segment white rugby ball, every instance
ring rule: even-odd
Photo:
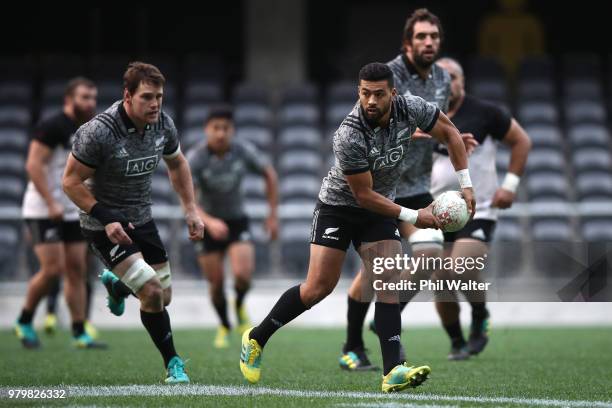
[[[460,192],[456,191],[446,191],[437,197],[434,201],[432,211],[440,223],[442,231],[447,232],[455,232],[460,230],[468,223],[470,216],[467,205]]]

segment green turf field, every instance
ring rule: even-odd
[[[211,348],[214,332],[210,330],[176,330],[174,336],[178,351],[185,358],[192,385],[183,387],[162,385],[163,372],[161,359],[144,330],[103,331],[103,337],[112,347],[105,351],[77,351],[69,348],[67,332],[51,338],[42,335],[43,348],[38,351],[23,350],[15,337],[7,331],[0,333],[0,385],[3,389],[2,406],[52,405],[127,406],[165,407],[170,406],[244,406],[279,407],[295,406],[366,407],[510,407],[523,406],[612,407],[612,328],[494,329],[491,343],[482,355],[465,362],[446,362],[447,340],[440,328],[404,330],[403,339],[412,362],[429,364],[433,371],[430,380],[417,389],[389,396],[380,393],[380,373],[346,373],[338,368],[337,361],[343,330],[299,329],[282,329],[269,343],[264,353],[262,382],[256,386],[245,385],[239,370],[239,340],[236,334],[231,349],[219,351]],[[57,386],[62,384],[72,387],[66,400],[14,401],[5,398],[7,388],[30,386]],[[379,346],[373,335],[367,332],[365,338],[374,363],[380,364]]]

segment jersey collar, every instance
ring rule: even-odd
[[[129,117],[123,105],[123,104],[122,100],[119,104],[118,110],[121,118],[127,130],[128,134],[134,134],[138,133],[137,129],[133,122]],[[144,128],[144,131],[147,131],[151,129],[151,125],[147,123]]]

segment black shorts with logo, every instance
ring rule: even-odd
[[[125,231],[132,240],[132,244],[126,245],[112,243],[107,236],[105,231],[95,231],[82,229],[83,234],[89,243],[93,251],[103,262],[107,268],[112,269],[118,264],[132,254],[140,252],[146,262],[150,265],[160,264],[168,261],[168,257],[164,246],[159,235],[155,222],[152,220],[142,225],[137,227],[133,230],[125,229]]]
[[[383,216],[361,208],[346,206],[331,206],[318,201],[314,211],[310,243],[346,251],[351,243],[357,251],[363,242],[373,242],[385,240],[401,240],[397,225],[397,219]]]
[[[485,219],[473,219],[468,222],[464,228],[455,232],[448,232],[444,233],[444,238],[445,242],[454,242],[459,239],[464,238],[475,239],[487,243],[492,240],[494,231],[495,229],[496,221]]]
[[[223,240],[215,240],[205,230],[204,239],[195,243],[196,251],[200,252],[204,254],[217,251],[225,252],[229,245],[236,242],[247,242],[251,240],[251,235],[249,229],[249,221],[247,217],[242,217],[242,218],[230,220],[223,220],[228,227],[229,231],[227,238]]]
[[[25,222],[31,234],[33,245],[48,243],[55,243],[60,242],[71,243],[83,241],[85,240],[81,232],[79,221],[53,221],[50,219],[24,219]]]

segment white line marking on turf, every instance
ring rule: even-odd
[[[438,402],[468,402],[480,404],[512,404],[532,406],[543,406],[571,408],[612,408],[612,401],[563,400],[513,397],[485,397],[453,396],[429,394],[413,394],[407,393],[389,394],[366,392],[337,391],[296,390],[247,386],[226,386],[194,384],[190,385],[133,385],[111,386],[66,386],[68,397],[106,397],[129,396],[264,396],[315,398],[334,398],[394,400]],[[8,387],[0,387],[0,395],[6,395]]]
[[[449,405],[413,404],[406,405],[406,403],[402,402],[383,403],[379,402],[361,402],[359,403],[342,403],[336,404],[333,406],[342,407],[346,407],[375,408],[460,408],[456,405]]]

